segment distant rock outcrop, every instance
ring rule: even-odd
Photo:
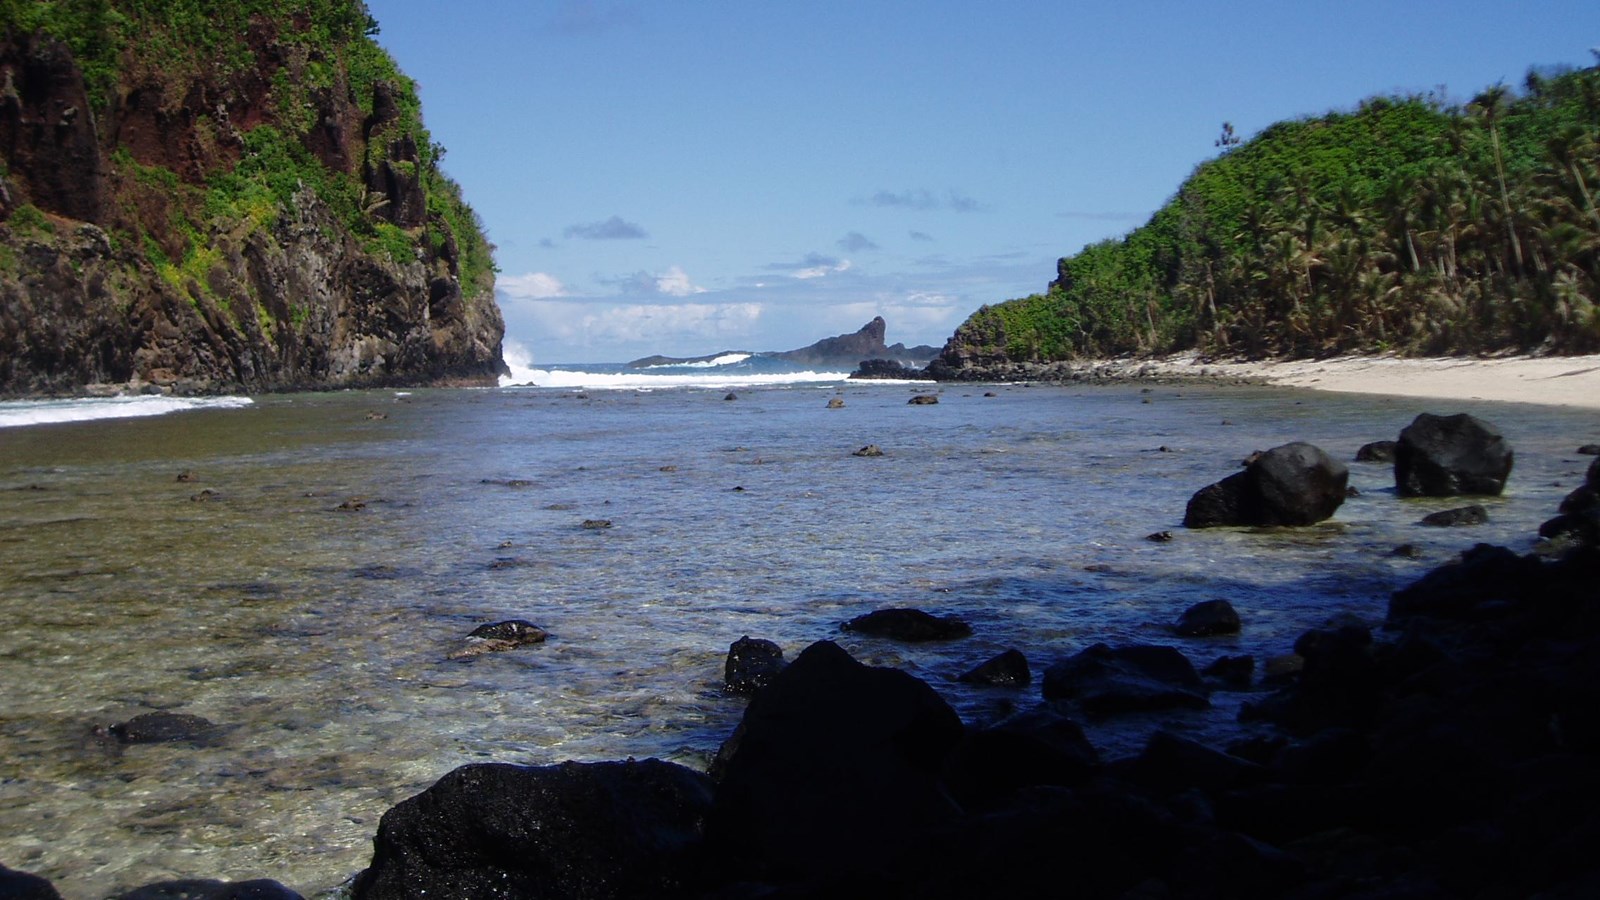
[[[940,353],[938,348],[924,345],[908,348],[902,343],[884,345],[887,326],[882,316],[875,318],[856,332],[822,339],[806,347],[785,351],[752,352],[728,350],[705,356],[682,358],[654,355],[630,361],[627,367],[634,368],[711,363],[721,359],[737,358],[741,361],[748,357],[776,360],[810,368],[854,370],[867,360],[883,360],[906,366],[921,366],[934,359]]]

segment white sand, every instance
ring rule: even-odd
[[[1600,355],[1557,357],[1427,358],[1369,357],[1342,357],[1320,360],[1248,362],[1203,362],[1193,358],[1171,358],[1159,364],[1162,369],[1185,373],[1262,378],[1280,385],[1341,392],[1526,403],[1600,409]]]

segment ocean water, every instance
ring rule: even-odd
[[[815,639],[834,639],[866,663],[900,666],[933,683],[970,722],[986,722],[1037,700],[1038,692],[959,686],[953,676],[1011,646],[1024,651],[1036,670],[1098,642],[1172,642],[1202,666],[1221,654],[1282,654],[1301,631],[1343,614],[1380,618],[1390,592],[1478,540],[1524,548],[1589,462],[1571,451],[1600,437],[1596,415],[1552,408],[1219,387],[1097,388],[848,383],[829,373],[798,380],[606,381],[639,374],[551,367],[544,387],[291,394],[143,417],[0,428],[0,862],[51,877],[67,897],[98,897],[164,877],[276,878],[311,896],[363,867],[381,812],[465,762],[540,763],[654,756],[702,767],[738,721],[744,702],[718,690],[727,645],[744,634],[777,640],[791,657]],[[1302,529],[1181,529],[1186,499],[1255,450],[1306,439],[1347,460],[1361,443],[1393,436],[1419,412],[1473,412],[1501,426],[1519,454],[1508,494],[1488,501],[1491,523],[1470,529],[1424,529],[1419,518],[1462,501],[1398,499],[1388,466],[1350,463],[1354,496],[1329,523]],[[839,632],[841,621],[889,605],[967,618],[971,639],[906,646]],[[106,747],[89,730],[155,709],[203,716],[225,727],[210,743]],[[474,626],[517,616],[550,630],[548,643],[462,661],[448,658]],[[1246,622],[1238,637],[1178,640],[1169,625],[1188,605],[1226,597]],[[1165,726],[1211,741],[1237,733],[1238,695],[1218,695],[1217,710],[1162,719]],[[1109,755],[1134,752],[1155,722],[1136,719],[1090,726],[1090,737]],[[916,391],[939,391],[938,405],[908,405]],[[1390,555],[1408,541],[1423,550],[1419,560]],[[880,459],[850,455],[866,443],[882,447]]]

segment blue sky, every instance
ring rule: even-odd
[[[1275,121],[1352,107],[1369,95],[1444,89],[1462,102],[1496,81],[1518,86],[1530,65],[1590,65],[1600,38],[1600,4],[1594,0],[1503,2],[1119,2],[830,2],[554,0],[516,4],[483,0],[368,0],[383,43],[421,87],[426,122],[498,248],[499,296],[511,342],[526,349],[536,363],[621,361],[655,353],[689,356],[729,349],[789,350],[885,316],[891,342],[941,344],[980,305],[1040,291],[1053,276],[1056,258],[1135,227],[1170,197],[1195,165],[1210,157],[1224,119],[1246,138]]]

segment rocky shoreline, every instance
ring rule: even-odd
[[[902,671],[865,666],[823,639],[784,665],[775,645],[744,639],[729,650],[728,690],[752,695],[746,714],[706,774],[656,760],[528,766],[466,765],[383,815],[371,864],[347,889],[350,897],[955,897],[1060,894],[1091,897],[1583,897],[1600,892],[1600,868],[1590,852],[1600,828],[1600,646],[1600,466],[1597,459],[1545,529],[1538,554],[1480,544],[1394,594],[1383,622],[1332,620],[1299,636],[1285,662],[1223,657],[1201,668],[1179,645],[1097,645],[1043,667],[1036,696],[1029,664],[1010,652],[967,675],[1015,693],[1016,714],[982,727],[964,723],[931,686]],[[1131,758],[1104,759],[1079,723],[1209,707],[1217,695],[1243,693],[1242,718],[1271,725],[1271,734],[1213,748],[1158,727]],[[1466,477],[1480,463],[1457,465],[1453,487],[1419,475],[1419,453],[1459,432],[1482,448],[1497,442],[1463,417],[1421,417],[1397,441],[1397,489],[1489,491]],[[146,885],[123,898],[287,898],[299,896],[276,882],[188,882]],[[898,641],[959,639],[963,625],[905,611],[882,611],[848,623]],[[44,879],[0,869],[0,897],[56,898]],[[115,738],[127,742],[175,723],[129,722]],[[1260,486],[1285,465],[1267,455],[1260,473],[1244,481]],[[531,640],[539,629],[526,623],[500,623]]]

